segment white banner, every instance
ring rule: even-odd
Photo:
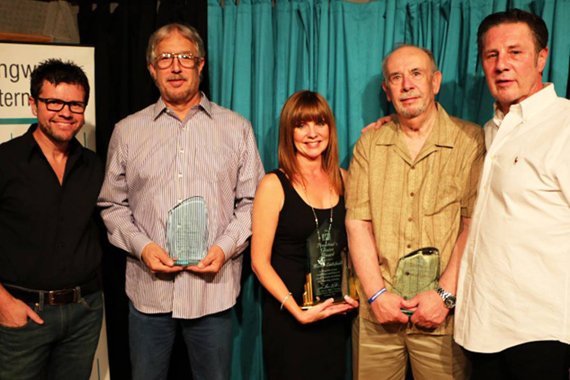
[[[31,110],[29,102],[30,90],[30,75],[39,62],[52,58],[58,58],[72,61],[81,67],[87,75],[91,89],[87,108],[85,114],[85,124],[76,137],[86,147],[95,150],[95,86],[94,47],[88,47],[65,45],[0,42],[0,143],[21,135],[25,133],[31,124],[37,121]],[[110,380],[105,321],[104,321],[90,380]]]
[[[31,73],[38,63],[50,58],[59,58],[73,61],[83,69],[88,77],[91,88],[88,104],[85,114],[85,125],[76,137],[85,146],[95,151],[95,98],[94,47],[89,47],[47,44],[33,44],[0,42],[0,143],[9,140],[26,132],[30,124],[36,122],[36,118],[32,114],[29,102],[30,90],[30,77]]]

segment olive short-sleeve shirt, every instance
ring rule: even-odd
[[[424,247],[437,247],[440,252],[440,274],[445,270],[459,233],[461,217],[471,217],[475,202],[478,182],[485,152],[483,130],[477,125],[448,115],[439,103],[436,123],[416,159],[412,161],[397,118],[380,129],[367,132],[357,142],[351,162],[346,194],[347,219],[372,221],[374,236],[379,255],[379,263],[386,286],[389,292],[399,259],[412,251]],[[438,334],[452,334],[452,319],[449,315],[446,321],[431,333]],[[363,318],[377,322],[367,302],[360,302],[360,313]],[[410,322],[408,332],[420,332]],[[367,299],[359,283],[361,299]]]

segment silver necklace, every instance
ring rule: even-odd
[[[305,185],[303,183],[303,189],[308,203],[312,210],[315,222],[318,243],[321,254],[320,258],[316,261],[322,266],[326,265],[325,264],[325,258],[324,249],[320,232],[319,231],[319,223],[317,215],[309,199],[307,190]],[[330,234],[333,222],[333,216],[332,193],[332,187],[329,187],[330,211],[330,221],[327,233],[327,235],[330,239]]]

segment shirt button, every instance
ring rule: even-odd
[[[409,222],[412,222],[413,220],[412,216],[411,218],[410,216],[408,219]]]
[[[415,170],[415,166],[411,166],[411,170]]]
[[[413,197],[415,195],[414,192],[411,192],[410,195],[411,196]]]
[[[409,250],[411,248],[411,244],[408,244],[407,247]]]
[[[181,174],[180,172],[178,175],[179,178],[182,178],[183,176],[182,172]]]
[[[64,243],[63,242],[59,242],[59,246],[62,247],[64,247]]]

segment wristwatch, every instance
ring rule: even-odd
[[[442,288],[438,286],[437,290],[437,294],[441,297],[444,303],[446,308],[451,309],[455,308],[456,300],[456,296],[453,295]]]

